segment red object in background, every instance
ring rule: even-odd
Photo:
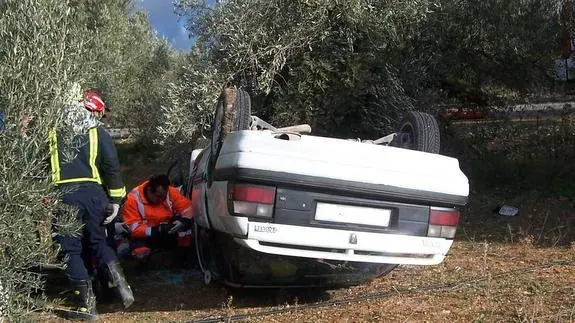
[[[461,108],[463,109],[452,108],[451,109],[447,109],[441,112],[441,114],[444,118],[457,120],[462,119],[480,119],[485,118],[485,113],[482,112],[477,110],[469,109]]]
[[[561,9],[559,14],[561,27],[560,34],[560,40],[561,54],[563,58],[569,58],[573,50],[572,45],[572,40],[573,42],[572,36],[570,31],[572,27],[568,23],[568,15],[572,8],[572,4],[571,0],[563,0],[562,3]]]

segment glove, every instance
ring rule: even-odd
[[[114,230],[115,234],[121,235],[130,233],[129,228],[126,224],[121,222],[118,222],[114,224]]]
[[[179,220],[173,221],[171,229],[167,232],[170,234],[173,234],[178,232],[179,231],[185,227],[183,226],[185,226],[183,222]]]
[[[152,238],[157,238],[164,237],[168,235],[171,227],[171,224],[167,223],[161,223],[160,225],[152,227],[149,227],[149,232],[148,236]]]
[[[175,219],[172,223],[172,227],[170,231],[169,230],[169,234],[173,234],[177,232],[192,228],[192,219],[179,216],[175,218]]]
[[[106,225],[110,223],[115,219],[118,214],[120,206],[118,205],[120,204],[108,204],[106,207],[106,216],[108,216],[104,219],[103,224]]]

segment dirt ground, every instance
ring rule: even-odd
[[[170,269],[156,270],[143,274],[133,274],[128,268],[128,278],[133,288],[136,301],[127,311],[117,304],[99,304],[100,322],[223,322],[234,321],[257,322],[481,322],[575,322],[575,202],[568,196],[542,197],[541,192],[523,191],[519,193],[501,190],[485,193],[471,192],[468,206],[463,211],[455,242],[444,263],[434,266],[400,266],[388,275],[364,285],[334,290],[269,290],[247,291],[230,290],[220,285],[204,285],[198,270],[180,270]],[[148,176],[151,170],[166,168],[142,157],[130,158],[123,161],[126,180],[129,189]],[[519,207],[521,213],[515,217],[502,217],[492,211],[501,202]],[[65,322],[52,314],[42,320],[49,322]]]
[[[379,322],[383,321],[432,322],[515,322],[534,321],[575,322],[575,212],[572,201],[565,198],[536,199],[528,193],[519,196],[506,196],[507,203],[520,207],[521,213],[515,217],[502,217],[492,212],[495,205],[501,201],[490,195],[472,195],[469,205],[464,211],[456,240],[444,263],[436,266],[410,266],[398,267],[388,275],[361,286],[335,290],[292,290],[244,291],[230,290],[218,285],[204,286],[197,270],[160,270],[141,275],[130,275],[129,279],[134,289],[136,301],[127,311],[116,305],[99,304],[101,322],[178,322],[182,321],[213,322],[241,321],[252,322]],[[63,321],[51,316],[47,321]]]

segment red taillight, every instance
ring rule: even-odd
[[[254,203],[269,204],[273,204],[275,199],[275,187],[261,186],[250,185],[242,184],[237,184],[232,187],[232,197],[234,201],[238,201]]]
[[[449,210],[435,209],[431,209],[430,213],[430,217],[429,224],[435,225],[450,226],[457,226],[459,221],[460,213],[458,210]]]
[[[276,187],[258,185],[244,184],[236,184],[230,187],[230,193],[229,197],[232,203],[232,213],[240,215],[266,217],[272,217],[276,191]]]
[[[460,216],[460,212],[455,209],[435,208],[431,208],[430,212],[428,232],[428,237],[439,237],[452,239],[455,236],[456,228],[458,224]]]

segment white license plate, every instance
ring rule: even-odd
[[[334,204],[317,202],[315,217],[315,220],[320,221],[326,221],[342,223],[349,223],[385,227],[389,226],[391,211],[390,209],[385,209],[366,207]]]

